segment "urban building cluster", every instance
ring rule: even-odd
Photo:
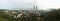
[[[40,10],[39,9],[38,11],[37,6],[34,6],[32,10],[5,10],[1,12],[5,12],[2,14],[8,14],[6,15],[13,16],[15,18],[19,18],[24,15],[26,15],[23,17],[30,17],[30,15],[33,16],[39,16],[43,14],[46,14],[44,13],[48,11]]]
[[[19,17],[23,15],[24,13],[24,15],[28,15],[32,13],[34,13],[35,15],[39,15],[40,17],[39,13],[40,15],[39,11],[29,10],[6,10],[1,12],[4,12],[4,14],[8,14],[10,16]],[[34,14],[32,14],[32,15],[33,15]]]

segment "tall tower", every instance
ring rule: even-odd
[[[35,6],[34,4],[33,10],[37,10],[35,8]]]
[[[37,5],[34,5],[33,10],[38,10]]]
[[[38,10],[37,4],[36,6],[36,10]]]
[[[37,10],[37,0],[34,0],[34,5],[33,10]]]

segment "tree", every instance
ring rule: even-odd
[[[43,21],[60,21],[60,9],[55,9],[53,10],[48,12],[44,17]]]

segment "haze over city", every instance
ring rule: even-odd
[[[0,9],[29,9],[33,8],[34,4],[34,0],[0,0]],[[37,5],[39,10],[41,9],[45,9],[43,10],[51,8],[57,8],[55,9],[60,8],[60,0],[35,0],[37,1]]]
[[[60,0],[0,0],[0,21],[60,21]]]

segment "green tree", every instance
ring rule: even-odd
[[[44,17],[43,21],[60,21],[60,9],[55,9],[53,10],[48,12]]]

